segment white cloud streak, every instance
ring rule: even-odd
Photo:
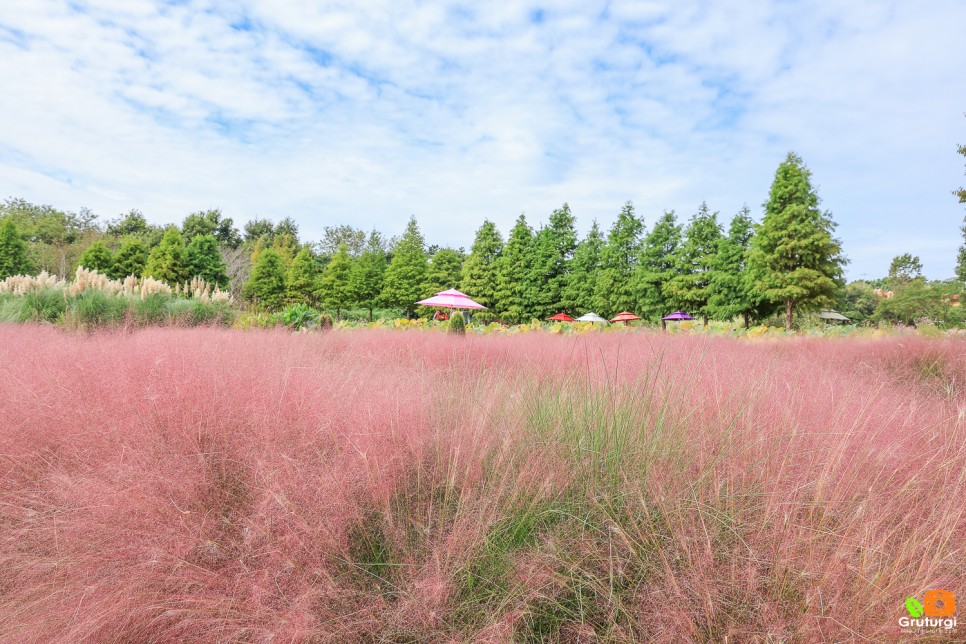
[[[242,4],[199,0],[185,2],[12,0],[0,12],[0,192],[73,209],[85,205],[108,217],[137,206],[156,221],[178,221],[191,210],[218,206],[237,220],[292,215],[311,239],[327,224],[346,223],[398,233],[411,213],[436,243],[468,246],[483,217],[491,217],[506,231],[521,210],[537,222],[567,200],[586,229],[593,218],[608,226],[627,199],[651,222],[666,208],[686,219],[704,199],[726,219],[746,203],[758,214],[776,165],[793,148],[808,162],[853,261],[850,276],[882,275],[895,253],[919,253],[931,278],[951,275],[962,211],[949,192],[962,183],[963,165],[954,144],[966,141],[966,86],[960,81],[966,46],[958,34],[966,6],[955,0],[784,3],[775,1],[714,2],[331,2],[245,0]]]

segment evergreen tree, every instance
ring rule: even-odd
[[[966,283],[966,217],[964,217],[964,222],[960,229],[963,236],[964,243],[959,249],[957,257],[957,262],[955,272],[957,278],[961,283]]]
[[[286,284],[288,303],[306,303],[312,305],[317,304],[319,287],[319,275],[315,258],[307,247],[303,247],[293,260],[288,270]]]
[[[836,226],[829,213],[819,210],[819,198],[811,183],[811,173],[798,156],[790,152],[776,171],[762,223],[752,240],[749,256],[749,272],[756,292],[764,301],[784,305],[786,330],[790,330],[796,305],[811,308],[832,305],[843,286],[843,266],[847,262],[842,253],[841,243],[832,236]]]
[[[964,243],[959,249],[957,258],[956,275],[960,282],[966,283],[966,217],[964,217],[964,222],[960,230],[963,236]],[[959,203],[966,204],[966,188],[960,188],[954,193],[958,196]],[[966,145],[962,145],[958,147],[958,152],[966,158]]]
[[[374,230],[370,234],[363,250],[354,264],[350,282],[350,288],[355,304],[367,308],[369,313],[369,321],[373,321],[373,309],[380,304],[380,297],[383,287],[385,273],[387,266],[385,244],[381,234]]]
[[[319,297],[324,307],[331,309],[336,309],[336,318],[341,318],[341,310],[351,304],[351,290],[350,279],[352,271],[352,263],[346,244],[342,244],[323,271],[319,281]]]
[[[570,311],[577,315],[598,310],[596,297],[597,283],[601,269],[601,259],[604,241],[596,221],[594,221],[588,235],[578,243],[574,255],[564,294],[564,300],[561,308],[565,311]]]
[[[118,238],[132,237],[140,239],[145,245],[149,249],[158,245],[163,237],[164,231],[161,227],[150,225],[143,214],[137,210],[131,210],[128,214],[108,222],[106,231],[108,235]]]
[[[497,280],[495,298],[496,313],[505,321],[511,323],[521,323],[529,321],[535,314],[530,280],[532,272],[532,252],[534,241],[534,235],[524,215],[520,214],[497,261]]]
[[[721,240],[716,261],[715,271],[711,281],[711,296],[709,300],[709,312],[711,317],[722,320],[730,320],[739,315],[742,316],[746,328],[750,326],[750,318],[756,314],[756,303],[747,274],[747,259],[750,242],[755,230],[755,225],[751,218],[749,209],[745,207],[732,219],[727,236]]]
[[[666,289],[667,285],[676,273],[676,261],[682,233],[673,211],[667,211],[656,223],[652,231],[646,236],[641,251],[635,279],[638,297],[639,315],[650,320],[657,320],[681,306]]]
[[[110,249],[101,241],[96,241],[83,253],[80,259],[80,265],[89,270],[94,270],[103,275],[110,275],[112,271],[114,263],[113,255]]]
[[[237,248],[241,243],[242,239],[231,218],[223,217],[220,208],[188,214],[181,227],[183,238],[190,243],[196,237],[202,235],[213,235],[221,246],[228,248]]]
[[[301,248],[298,238],[287,232],[283,233],[276,232],[270,247],[278,253],[284,268],[287,270],[298,253]]]
[[[470,253],[463,266],[463,275],[460,290],[482,305],[492,308],[496,305],[496,289],[498,278],[497,261],[503,249],[503,241],[500,233],[493,222],[485,220],[483,224],[477,231]]]
[[[665,291],[681,308],[692,314],[702,316],[706,324],[710,314],[709,301],[712,295],[711,283],[714,277],[722,234],[721,228],[717,221],[717,213],[711,213],[704,201],[698,211],[692,218],[684,232],[683,241],[675,257],[675,275],[665,284]]]
[[[262,240],[265,245],[270,245],[273,240],[275,233],[275,226],[269,219],[257,218],[246,223],[244,227],[244,242],[249,246],[254,246],[257,241]]]
[[[177,228],[173,227],[166,230],[159,245],[153,248],[150,253],[144,271],[144,275],[160,280],[172,286],[180,284],[189,279],[187,261],[187,254],[182,237]]]
[[[223,289],[228,286],[228,279],[226,267],[221,255],[217,238],[210,233],[193,237],[186,249],[188,279],[200,277],[210,284],[216,284]]]
[[[114,258],[114,263],[110,275],[114,279],[123,279],[129,276],[142,277],[148,258],[148,250],[146,244],[140,239],[136,237],[130,237],[124,241]]]
[[[634,277],[644,226],[643,221],[636,216],[632,202],[627,202],[610,230],[601,255],[601,269],[596,287],[596,311],[608,317],[625,310],[631,311],[636,308],[637,298]]]
[[[285,272],[281,259],[277,252],[269,248],[262,251],[252,269],[248,280],[243,287],[243,297],[254,304],[258,308],[270,311],[275,311],[281,308],[284,303],[286,293]]]
[[[432,256],[423,286],[423,298],[428,298],[440,291],[457,288],[461,282],[464,257],[461,252],[448,248],[442,248]]]
[[[386,270],[382,297],[386,305],[405,308],[407,318],[411,313],[417,300],[421,299],[423,285],[427,270],[427,259],[424,240],[415,218],[411,217],[403,235],[393,250],[393,257]]]
[[[563,309],[570,266],[577,243],[577,234],[575,228],[575,219],[571,212],[568,204],[564,203],[561,208],[555,210],[551,215],[547,226],[540,229],[535,238],[531,279],[534,301],[534,316],[541,319],[550,316]]]
[[[899,288],[906,283],[918,278],[922,278],[922,265],[919,257],[907,253],[896,257],[891,262],[888,274],[888,280],[889,288],[894,290]]]
[[[0,279],[15,275],[28,274],[32,273],[32,264],[29,258],[27,244],[22,238],[12,217],[7,216],[0,223]]]

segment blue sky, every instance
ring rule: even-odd
[[[608,2],[310,2],[303,0],[169,0],[5,0],[0,18],[0,197],[15,196],[72,210],[85,206],[108,218],[137,207],[155,222],[177,222],[193,210],[218,207],[237,220],[293,216],[307,239],[318,238],[324,226],[343,223],[398,234],[413,213],[431,242],[467,247],[484,216],[496,221],[505,234],[520,211],[536,224],[566,200],[585,231],[594,219],[607,228],[628,199],[649,226],[668,208],[687,220],[704,200],[726,221],[746,203],[759,218],[776,166],[790,149],[804,157],[851,260],[849,278],[882,276],[896,253],[919,254],[929,278],[951,277],[964,211],[950,192],[966,182],[956,143],[966,143],[965,3],[960,0],[885,1],[881,0]]]

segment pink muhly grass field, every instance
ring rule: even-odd
[[[359,331],[300,334],[202,329],[151,329],[130,333],[74,334],[38,326],[0,326],[0,641],[603,641],[896,640],[905,598],[938,587],[966,594],[966,440],[966,343],[915,338],[749,340],[649,333],[451,337],[440,333]]]

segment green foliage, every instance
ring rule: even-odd
[[[322,303],[326,308],[336,309],[337,317],[341,318],[342,309],[350,305],[352,296],[350,279],[352,270],[352,262],[348,254],[348,248],[343,244],[323,271],[319,281],[319,296]]]
[[[83,292],[70,300],[65,316],[71,325],[86,329],[108,326],[116,326],[123,322],[128,308],[128,301],[125,297],[113,295],[94,289]]]
[[[643,221],[636,216],[632,202],[626,202],[609,233],[601,254],[601,268],[596,287],[596,303],[593,307],[597,312],[609,317],[621,311],[635,309],[638,300],[637,289],[634,279],[644,226]]]
[[[448,248],[442,248],[433,255],[430,261],[422,291],[422,298],[429,297],[438,292],[458,287],[461,282],[464,257],[461,252]]]
[[[927,322],[944,326],[954,324],[957,317],[952,305],[952,297],[960,292],[961,286],[956,282],[927,282],[922,276],[910,279],[893,282],[893,297],[880,299],[874,315],[877,319],[909,325],[916,325],[922,322]]]
[[[147,220],[139,210],[131,210],[129,213],[115,220],[108,222],[106,231],[108,235],[118,238],[134,237],[141,240],[147,248],[152,248],[158,245],[163,237],[164,231],[161,227],[148,224]]]
[[[497,261],[496,304],[496,314],[506,322],[517,323],[528,321],[533,317],[533,297],[530,280],[532,273],[531,263],[533,258],[532,249],[534,242],[533,232],[526,220],[525,215],[521,214],[510,233],[507,243]]]
[[[328,257],[334,256],[342,245],[346,246],[350,258],[356,258],[362,253],[366,246],[367,238],[365,231],[346,225],[338,226],[324,226],[322,239],[319,243],[319,254]]]
[[[152,277],[173,286],[182,283],[191,277],[188,273],[188,257],[181,234],[177,228],[172,227],[166,230],[159,245],[155,247],[150,251],[143,275]]]
[[[719,250],[722,238],[721,228],[717,221],[717,214],[709,211],[707,204],[703,202],[685,230],[683,242],[678,249],[675,258],[676,274],[662,287],[670,300],[674,301],[677,309],[685,310],[695,316],[710,317],[712,308],[708,305],[714,291],[711,285],[716,270]]]
[[[529,281],[532,295],[532,307],[531,316],[540,319],[550,316],[563,308],[570,266],[577,243],[577,236],[575,228],[575,219],[571,212],[568,204],[564,203],[561,208],[554,210],[549,219],[548,225],[540,229],[534,238],[531,272]]]
[[[164,304],[165,314],[168,323],[177,326],[195,326],[207,324],[229,324],[233,321],[234,313],[230,308],[222,304],[213,303],[194,298],[190,299],[180,298],[167,298]]]
[[[381,234],[376,231],[372,231],[369,236],[365,247],[354,264],[350,279],[350,288],[355,304],[367,308],[369,313],[369,320],[373,320],[373,309],[380,304],[380,298],[384,283],[384,277],[387,266],[386,252]]]
[[[319,275],[316,261],[309,249],[305,246],[296,256],[289,267],[286,280],[287,300],[292,303],[314,304],[318,301]]]
[[[859,323],[872,319],[880,299],[875,295],[873,287],[867,282],[859,280],[847,284],[836,309],[854,322]]]
[[[319,312],[315,309],[303,303],[298,303],[288,307],[281,312],[280,318],[285,325],[294,330],[300,330],[314,327],[319,322]]]
[[[891,262],[888,274],[888,283],[890,288],[898,288],[912,280],[922,277],[922,266],[919,257],[907,253],[896,257]]]
[[[756,303],[747,271],[747,261],[750,241],[754,234],[755,226],[748,208],[744,207],[732,220],[729,229],[728,235],[720,240],[710,287],[711,294],[708,303],[708,314],[713,318],[728,321],[739,315],[744,318],[745,326],[749,328],[752,317],[757,317]]]
[[[278,310],[284,303],[286,293],[285,272],[279,253],[271,249],[266,249],[259,253],[258,258],[243,289],[243,297],[254,304],[257,308],[269,311]]]
[[[275,231],[274,223],[267,219],[256,218],[247,222],[244,226],[244,240],[246,244],[252,245],[259,240],[264,240],[270,244],[274,237]]]
[[[471,251],[463,266],[462,281],[459,289],[476,301],[485,306],[493,308],[496,304],[496,287],[498,280],[498,259],[503,249],[503,239],[494,223],[485,219],[483,225],[477,230]]]
[[[811,173],[798,155],[790,153],[777,169],[771,188],[762,223],[752,240],[749,256],[749,272],[756,292],[764,301],[776,304],[785,303],[785,330],[790,330],[795,307],[815,308],[832,305],[843,284],[843,267],[847,261],[843,255],[840,242],[832,236],[836,226],[829,213],[818,210],[819,198],[811,183]]]
[[[131,312],[135,322],[140,326],[159,325],[165,323],[167,319],[167,310],[166,305],[170,297],[166,295],[155,293],[142,298],[136,298],[133,302],[131,308]]]
[[[218,245],[228,248],[237,248],[241,243],[242,239],[231,218],[224,218],[219,208],[189,214],[185,219],[181,228],[184,239],[190,242],[197,236],[212,235],[217,241]]]
[[[225,264],[220,252],[218,239],[214,235],[208,234],[194,236],[186,248],[187,266],[187,272],[188,278],[200,277],[210,284],[216,284],[223,289],[228,286],[228,277]]]
[[[67,308],[67,302],[64,291],[57,289],[45,289],[37,291],[33,291],[23,296],[23,304],[20,322],[32,321],[54,323],[60,320]]]
[[[21,199],[9,199],[0,205],[0,220],[11,217],[21,237],[27,244],[27,253],[32,272],[45,270],[49,272],[64,275],[72,273],[82,252],[100,233],[96,220],[96,215],[87,209],[81,209],[79,213],[64,212],[47,205],[36,205]]]
[[[452,316],[448,324],[447,333],[454,335],[465,335],[465,321],[461,312],[457,311]]]
[[[653,229],[645,238],[641,251],[634,282],[637,288],[638,300],[638,315],[646,319],[657,320],[679,307],[679,302],[666,291],[666,286],[676,274],[676,259],[681,241],[682,232],[674,211],[668,211],[658,220]]]
[[[563,299],[559,308],[563,311],[568,311],[578,315],[599,309],[596,296],[598,280],[600,276],[603,246],[604,241],[596,221],[594,221],[590,230],[585,238],[579,242],[575,250],[563,295]]]
[[[92,244],[83,254],[80,259],[80,265],[89,270],[95,270],[103,275],[109,275],[113,272],[114,259],[111,250],[101,241],[97,241]]]
[[[966,283],[966,217],[964,217],[964,222],[960,229],[964,242],[962,246],[958,249],[957,262],[955,272],[957,279],[962,283]],[[961,195],[961,201],[963,198]]]
[[[406,308],[407,317],[411,312],[416,301],[420,299],[427,271],[427,259],[424,240],[415,218],[411,217],[402,237],[394,249],[392,259],[385,273],[382,299],[386,305]]]
[[[123,279],[130,275],[141,277],[145,269],[148,257],[148,249],[144,242],[136,236],[126,239],[114,257],[114,261],[109,276],[113,279]]]
[[[17,228],[12,217],[9,216],[0,221],[0,280],[13,275],[28,274],[32,273],[32,264],[28,256],[27,245]]]

